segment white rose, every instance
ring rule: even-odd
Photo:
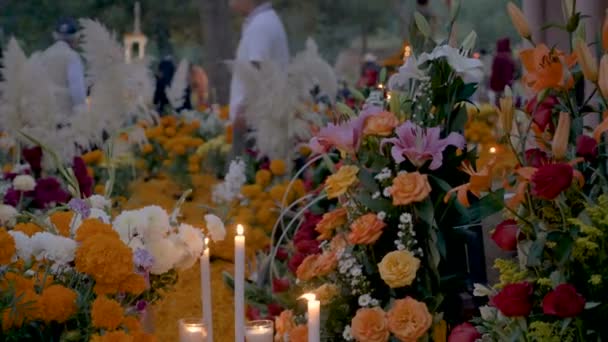
[[[12,236],[15,242],[16,254],[17,257],[23,260],[29,260],[31,257],[33,252],[33,248],[31,240],[27,235],[19,231],[9,231],[8,233]]]
[[[182,256],[180,251],[172,240],[165,238],[163,239],[153,240],[146,244],[147,249],[154,258],[154,263],[149,271],[153,274],[162,274],[167,272],[173,268],[175,264]]]
[[[99,195],[92,195],[92,196],[88,198],[89,203],[92,209],[93,208],[104,210],[107,208],[111,207],[111,201],[103,196]]]
[[[160,239],[166,236],[170,229],[170,225],[169,216],[166,211],[162,208],[154,205],[145,207],[139,210],[139,212],[142,217],[144,226],[143,227],[143,235],[144,241],[148,241]]]
[[[18,215],[18,211],[13,207],[9,205],[0,204],[0,224],[3,225],[7,225],[11,226],[15,224],[15,220]]]
[[[28,175],[19,175],[14,178],[13,183],[14,188],[19,191],[26,192],[34,190],[36,183],[35,179],[32,176]]]
[[[225,237],[226,233],[224,224],[220,218],[215,215],[209,214],[204,216],[206,223],[207,232],[213,241],[223,241]]]
[[[67,264],[73,261],[77,244],[74,240],[46,232],[37,233],[31,238],[33,253],[37,260],[47,259],[60,264]]]

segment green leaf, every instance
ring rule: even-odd
[[[359,101],[365,101],[366,99],[364,95],[360,91],[353,87],[349,87],[348,89],[350,93],[353,98]]]
[[[427,223],[429,227],[433,227],[435,225],[434,216],[434,212],[433,205],[430,199],[431,198],[426,198],[424,201],[419,203],[415,205],[417,212],[418,216],[426,223]]]
[[[536,267],[541,266],[542,262],[542,257],[546,241],[545,234],[538,234],[537,240],[533,241],[530,247],[527,260],[527,266],[532,267]]]
[[[372,193],[379,191],[379,187],[373,176],[371,172],[365,169],[361,169],[358,176],[360,182],[365,188],[367,190]]]
[[[352,118],[357,117],[357,114],[349,107],[345,104],[341,102],[337,102],[336,104],[336,108],[338,112],[342,114],[348,116],[346,117]]]
[[[386,67],[383,67],[380,72],[379,77],[378,79],[381,84],[384,84],[386,81],[387,75],[387,71]]]
[[[357,201],[366,207],[375,212],[386,211],[387,209],[392,207],[391,201],[383,198],[374,199],[373,200],[369,194],[362,194],[356,196]]]
[[[585,304],[585,310],[589,310],[599,306],[602,304],[599,302],[588,302],[586,303]]]
[[[431,38],[431,29],[429,24],[425,17],[422,14],[415,10],[414,15],[414,19],[417,27],[420,32],[427,38]]]

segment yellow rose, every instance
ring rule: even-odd
[[[414,256],[411,252],[405,250],[395,251],[386,254],[378,266],[381,277],[390,288],[397,288],[411,285],[416,276],[416,273],[420,266],[420,260]]]
[[[390,193],[393,199],[393,205],[407,205],[416,202],[420,202],[427,198],[431,191],[431,187],[428,181],[427,175],[420,174],[419,172],[413,172],[409,173],[402,173],[394,178],[392,187],[390,189]]]
[[[348,189],[352,185],[357,181],[357,176],[359,169],[358,167],[352,165],[348,165],[342,167],[334,174],[328,177],[325,183],[326,189],[327,194],[329,199],[336,198],[344,194]]]
[[[387,314],[388,324],[389,330],[401,341],[416,341],[428,331],[432,324],[432,317],[425,303],[417,301],[409,296],[404,299],[399,299],[394,302],[393,306]]]
[[[313,291],[317,299],[323,305],[330,303],[337,294],[338,296],[339,288],[334,284],[323,284],[315,290]]]
[[[374,308],[362,308],[357,310],[356,314],[351,323],[351,329],[352,335],[356,341],[375,342],[383,342],[388,341],[390,334],[387,324],[386,313],[380,308],[376,307]]]

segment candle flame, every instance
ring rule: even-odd
[[[387,95],[387,100],[391,101],[389,100],[391,100],[391,95],[389,92]]]
[[[497,151],[496,147],[491,147],[489,150],[489,152],[493,154],[497,152]]]
[[[209,238],[206,237],[204,240],[205,246],[209,246],[208,245],[210,241]]]
[[[236,230],[237,228],[237,234],[242,236],[244,233],[244,229],[243,225],[239,224],[238,223]]]
[[[379,84],[378,87],[379,89],[383,89],[384,87],[384,85],[383,84]]]
[[[316,299],[316,295],[313,293],[307,293],[298,298],[302,299],[306,299],[308,301],[315,301]]]

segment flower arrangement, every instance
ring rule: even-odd
[[[514,4],[509,3],[508,11],[517,30],[533,46],[520,52],[525,72],[523,79],[532,97],[522,109],[529,117],[529,124],[525,129],[505,130],[505,137],[518,160],[518,165],[513,175],[504,181],[511,194],[503,200],[504,191],[496,190],[487,195],[501,205],[506,219],[496,226],[491,237],[501,249],[517,254],[515,259],[497,259],[494,266],[500,273],[499,282],[490,286],[476,284],[475,295],[489,298],[489,305],[480,308],[480,316],[454,330],[455,338],[467,336],[463,341],[485,340],[574,341],[602,340],[608,338],[602,318],[608,309],[604,293],[604,284],[608,274],[605,267],[606,219],[608,212],[608,198],[605,194],[606,186],[605,132],[608,125],[604,115],[591,131],[586,123],[596,113],[605,112],[608,107],[606,100],[607,90],[604,83],[608,70],[606,51],[608,39],[608,24],[604,23],[602,52],[603,56],[599,68],[596,59],[580,34],[583,16],[572,7],[566,7],[569,20],[566,29],[573,37],[575,50],[570,54],[532,41],[526,18]],[[584,101],[576,101],[574,83],[583,78],[592,84],[592,95]],[[514,107],[508,93],[500,102],[501,121],[510,126],[513,118]]]
[[[322,306],[322,338],[330,340],[383,341],[394,340],[409,341],[446,335],[446,322],[458,320],[445,303],[458,297],[465,285],[448,280],[463,276],[464,260],[459,259],[453,241],[457,241],[458,216],[467,224],[479,218],[468,207],[479,205],[475,199],[490,187],[488,171],[474,169],[475,151],[466,149],[463,133],[467,117],[466,103],[475,90],[475,79],[481,68],[479,61],[466,57],[467,48],[456,49],[446,45],[438,45],[432,52],[414,55],[389,82],[390,97],[381,84],[370,93],[362,109],[354,111],[345,106],[337,106],[342,117],[319,130],[308,145],[315,155],[303,169],[321,159],[330,170],[321,192],[312,191],[288,222],[281,226],[284,210],[275,227],[273,245],[269,256],[260,258],[256,286],[249,284],[250,314],[276,316],[276,340],[301,340],[307,333],[296,297],[305,292],[315,293]],[[454,186],[467,190],[459,196],[470,200],[460,204],[449,192]],[[329,201],[330,207],[315,215],[319,203]],[[470,173],[476,181],[467,182]]]

